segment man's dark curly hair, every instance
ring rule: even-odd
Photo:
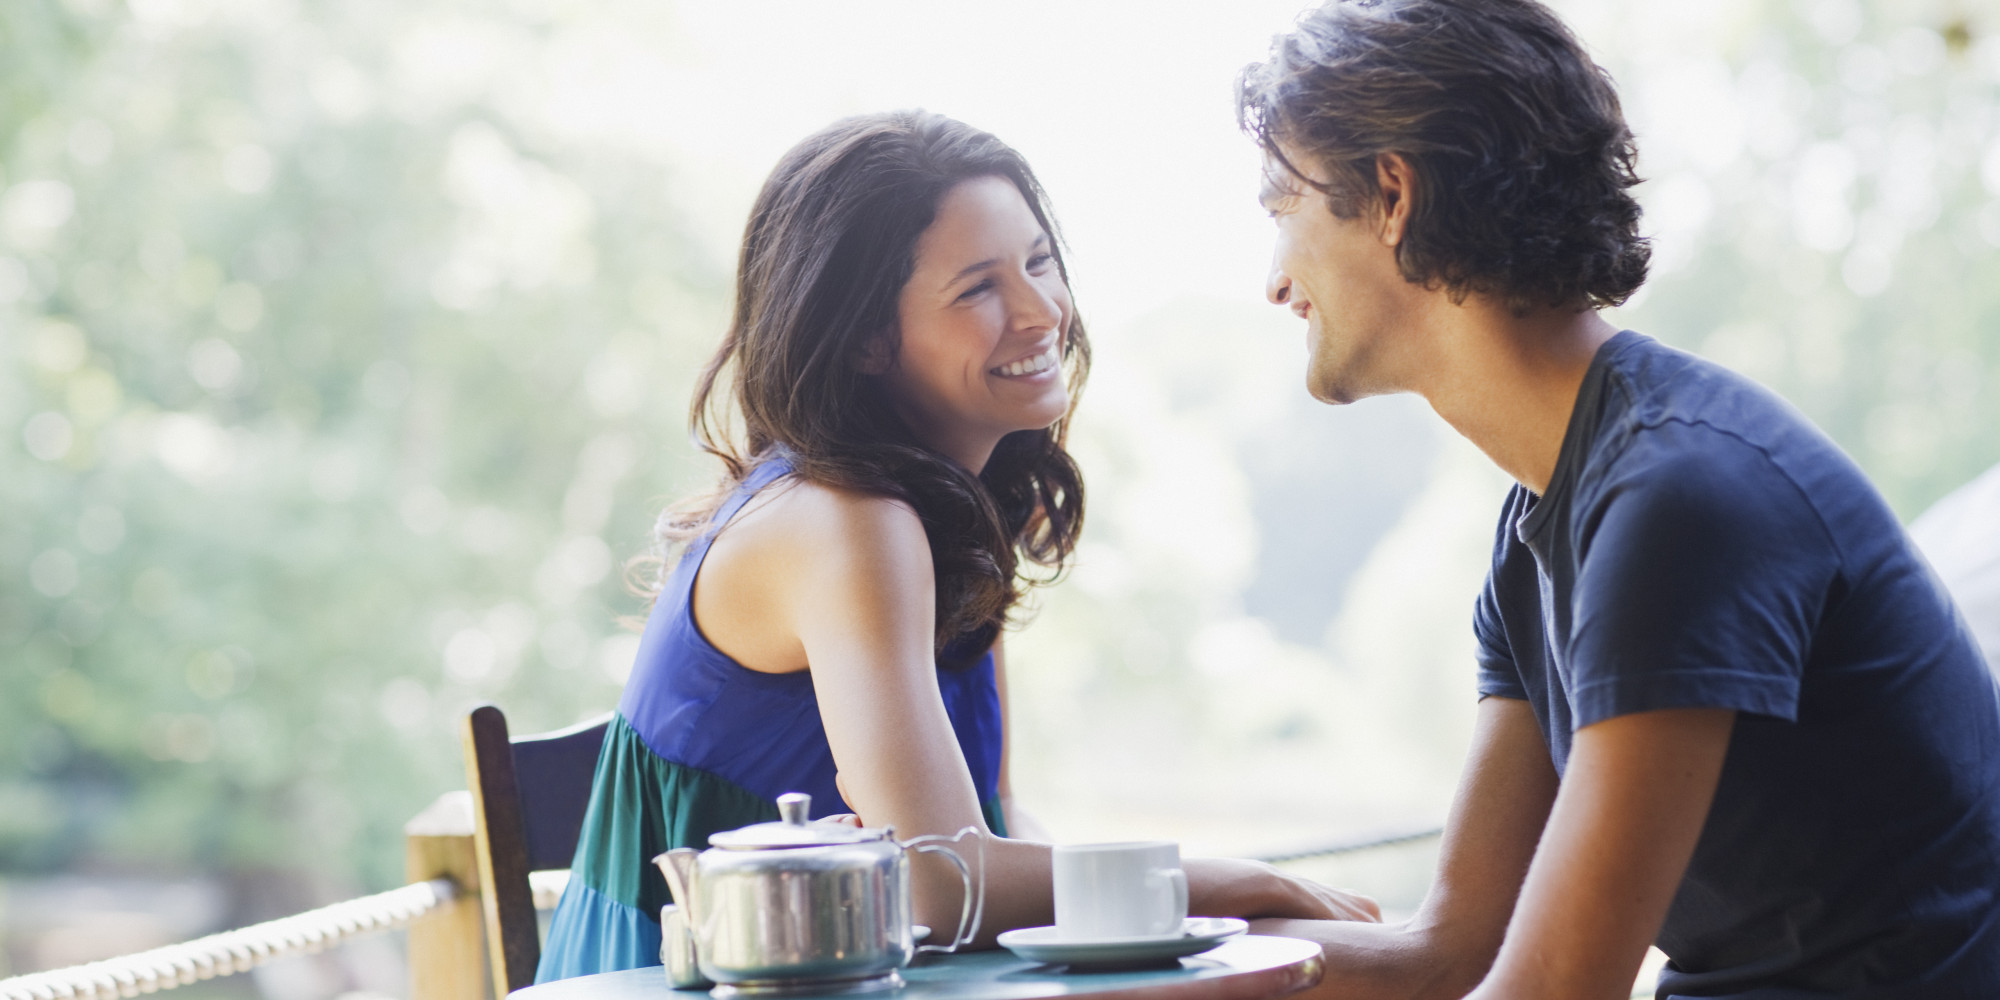
[[[1608,74],[1595,64],[1556,14],[1533,0],[1330,0],[1274,40],[1269,60],[1245,68],[1237,85],[1239,124],[1286,170],[1326,196],[1335,215],[1350,219],[1378,203],[1377,156],[1398,153],[1412,165],[1418,178],[1406,234],[1396,253],[1401,273],[1412,282],[1446,289],[1460,302],[1470,293],[1493,297],[1522,314],[1540,307],[1582,309],[1621,304],[1644,282],[1651,249],[1637,231],[1640,209],[1628,190],[1637,184],[1636,147]],[[1324,168],[1326,184],[1308,178],[1294,156]]]

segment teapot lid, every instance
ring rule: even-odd
[[[808,821],[811,797],[806,793],[790,792],[779,796],[776,801],[781,817],[778,821],[766,822],[712,834],[708,842],[714,847],[735,850],[752,850],[825,846],[880,841],[891,837],[890,832],[883,829],[850,827],[842,824]]]

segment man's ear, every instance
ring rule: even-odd
[[[1379,153],[1375,161],[1380,197],[1378,203],[1380,214],[1380,238],[1386,246],[1398,247],[1403,240],[1414,205],[1413,200],[1418,182],[1414,168],[1400,153]]]
[[[867,375],[882,375],[889,371],[893,363],[893,352],[890,347],[891,337],[887,334],[877,334],[866,339],[853,363],[857,371]]]

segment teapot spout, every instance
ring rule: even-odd
[[[674,897],[675,901],[690,918],[691,923],[695,915],[693,911],[693,890],[696,880],[698,851],[684,847],[674,849],[656,856],[653,861],[660,869]]]

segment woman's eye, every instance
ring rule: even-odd
[[[971,298],[990,289],[993,285],[989,279],[978,283],[960,294],[956,299],[961,301]]]
[[[1052,254],[1044,253],[1033,255],[1028,262],[1028,269],[1031,271],[1037,271],[1052,262],[1053,258]]]

